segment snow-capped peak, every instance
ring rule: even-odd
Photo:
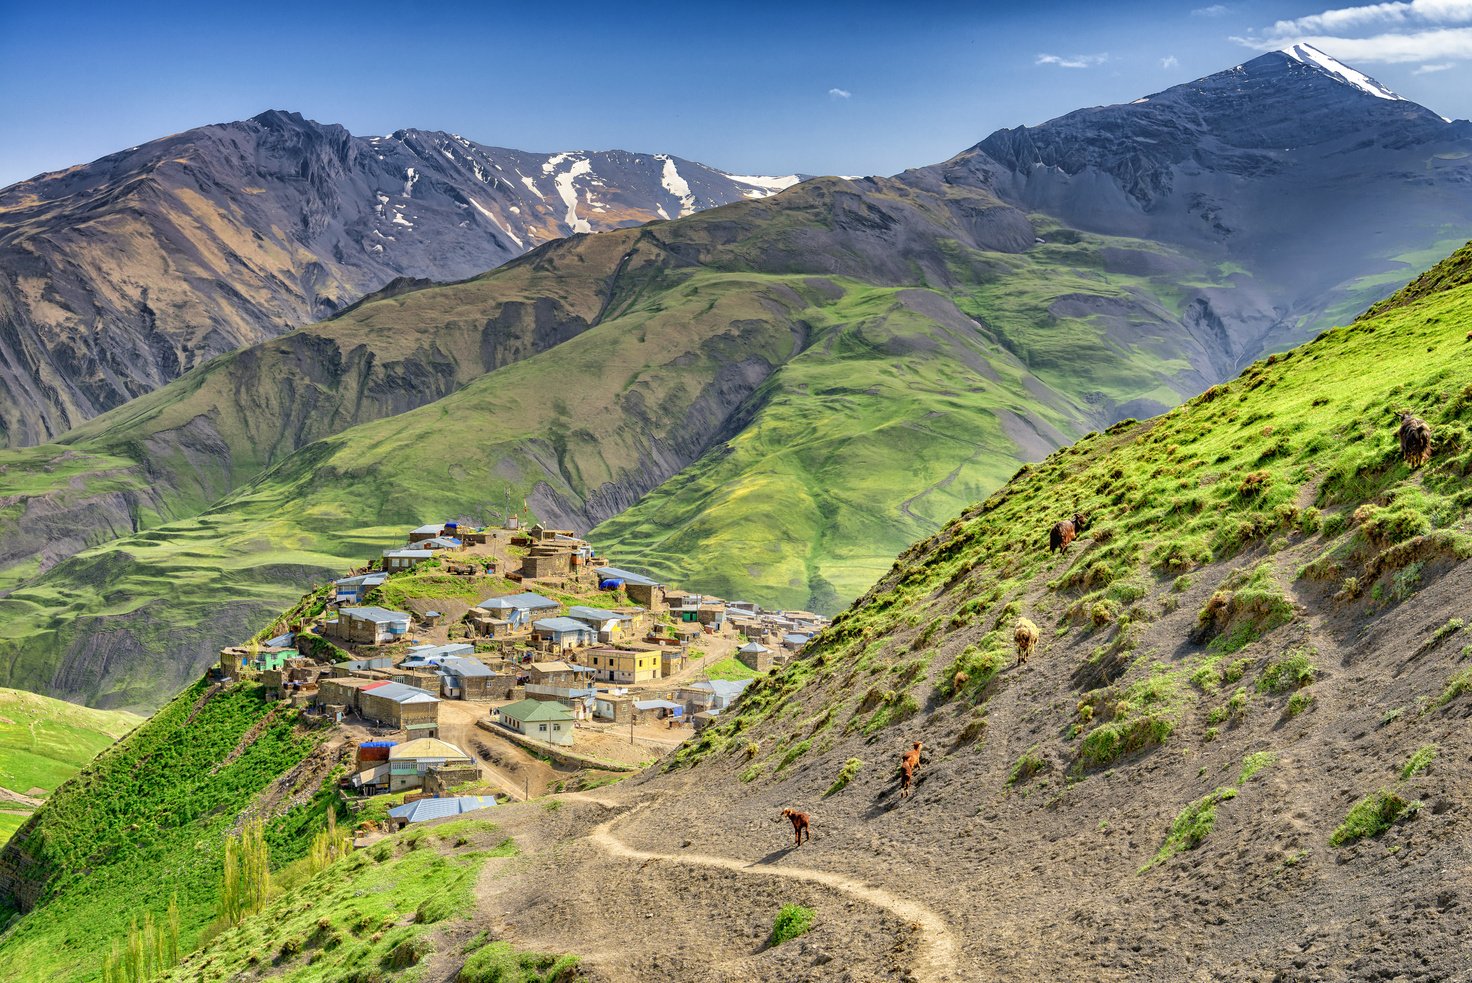
[[[1314,47],[1304,43],[1296,43],[1280,49],[1281,53],[1299,62],[1317,68],[1342,82],[1370,95],[1387,100],[1407,101],[1379,82],[1360,72],[1347,66]]]

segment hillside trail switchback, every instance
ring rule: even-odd
[[[872,906],[884,909],[909,924],[918,936],[918,958],[913,970],[915,979],[924,983],[945,983],[961,979],[957,972],[958,944],[947,921],[922,903],[836,872],[801,867],[779,866],[700,852],[665,853],[638,849],[625,844],[614,835],[612,826],[621,819],[649,808],[653,803],[645,801],[593,827],[586,840],[610,856],[641,861],[659,861],[681,866],[714,868],[741,874],[777,877],[820,885]],[[621,808],[614,802],[592,797],[583,799],[607,808]]]

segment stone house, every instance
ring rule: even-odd
[[[558,602],[531,592],[518,593],[485,599],[477,604],[476,608],[486,612],[494,618],[502,619],[510,623],[513,630],[523,629],[536,619],[546,613],[558,610],[561,606]]]
[[[360,689],[358,695],[358,709],[361,716],[379,725],[405,731],[410,738],[436,737],[438,733],[439,698],[424,690],[394,682],[379,682]]]
[[[330,637],[358,644],[379,645],[397,640],[408,633],[411,615],[374,606],[364,607],[349,607],[339,609],[336,619],[326,621],[325,633]]]
[[[750,642],[737,649],[736,658],[744,665],[756,672],[766,672],[771,668],[773,661],[773,653],[771,649],[757,642]]]
[[[584,606],[574,606],[569,608],[567,617],[585,623],[596,632],[597,641],[606,644],[615,644],[626,636],[626,629],[630,628],[629,623],[632,619],[628,616],[611,610]],[[638,637],[630,629],[626,637]]]
[[[401,548],[383,551],[383,564],[386,570],[397,572],[411,569],[419,563],[432,557],[434,552],[428,549],[408,548]]]
[[[561,652],[594,644],[596,637],[594,630],[585,623],[566,617],[558,617],[534,621],[532,627],[533,638],[551,650]]]

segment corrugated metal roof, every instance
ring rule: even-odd
[[[434,738],[419,738],[395,746],[390,749],[390,760],[400,761],[424,758],[470,758],[467,754],[458,747],[445,741]]]
[[[389,623],[397,621],[407,622],[410,617],[408,613],[393,611],[376,606],[367,606],[365,607],[349,607],[340,609],[340,615],[347,615],[362,620],[367,620],[376,623]]]
[[[634,701],[633,705],[637,710],[658,709],[668,709],[683,710],[683,705],[675,702],[659,699],[652,700]]]
[[[610,610],[585,606],[573,606],[568,609],[568,617],[577,620],[592,620],[600,623],[611,620],[622,621],[632,620],[631,616],[618,613]]]
[[[524,723],[546,721],[573,721],[573,714],[559,702],[525,699],[500,708],[499,713],[504,717],[510,717]]]
[[[488,610],[501,610],[521,608],[533,609],[554,608],[559,606],[558,602],[544,596],[530,592],[515,594],[489,598],[480,602],[475,606]]]
[[[649,577],[616,567],[607,566],[596,568],[599,577],[605,579],[621,579],[628,583],[649,586],[658,586],[659,582]]]
[[[375,696],[385,698],[401,704],[406,704],[432,702],[438,702],[438,698],[422,689],[395,682],[388,682],[365,688],[362,692],[370,692]]]
[[[450,817],[495,806],[496,802],[492,796],[459,796],[451,798],[440,798],[422,799],[400,806],[391,808],[387,811],[390,816],[410,823]]]
[[[768,648],[756,642],[751,642],[738,649],[738,652],[744,653],[757,654],[771,651]]]
[[[474,644],[462,643],[449,643],[447,644],[424,644],[412,646],[407,650],[407,654],[419,659],[430,659],[454,656],[469,656],[475,654]]]
[[[575,631],[586,632],[590,631],[590,627],[583,622],[567,617],[557,617],[538,620],[533,623],[533,628],[542,630],[561,633]]]
[[[495,676],[494,672],[478,659],[467,657],[452,656],[442,660],[441,665],[447,672],[462,678],[478,678]]]

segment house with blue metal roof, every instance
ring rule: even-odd
[[[375,645],[397,640],[409,632],[410,614],[372,606],[362,607],[346,607],[338,610],[336,618],[327,620],[325,627],[326,634],[330,637],[361,644]]]
[[[530,592],[488,598],[478,603],[476,607],[487,612],[495,618],[506,621],[516,628],[525,627],[542,613],[558,610],[562,606],[552,599]]]
[[[382,570],[340,579],[334,582],[336,601],[341,604],[355,604],[361,601],[371,589],[386,581],[388,574]]]
[[[457,796],[444,798],[427,798],[388,809],[388,813],[391,818],[403,824],[446,818],[493,807],[497,804],[494,796]]]
[[[680,688],[675,695],[677,699],[682,700],[692,713],[709,710],[718,711],[730,707],[754,680],[711,680],[692,683]]]
[[[534,621],[532,626],[533,638],[548,645],[554,650],[561,651],[592,645],[596,642],[597,632],[586,623],[569,617],[557,617]]]

